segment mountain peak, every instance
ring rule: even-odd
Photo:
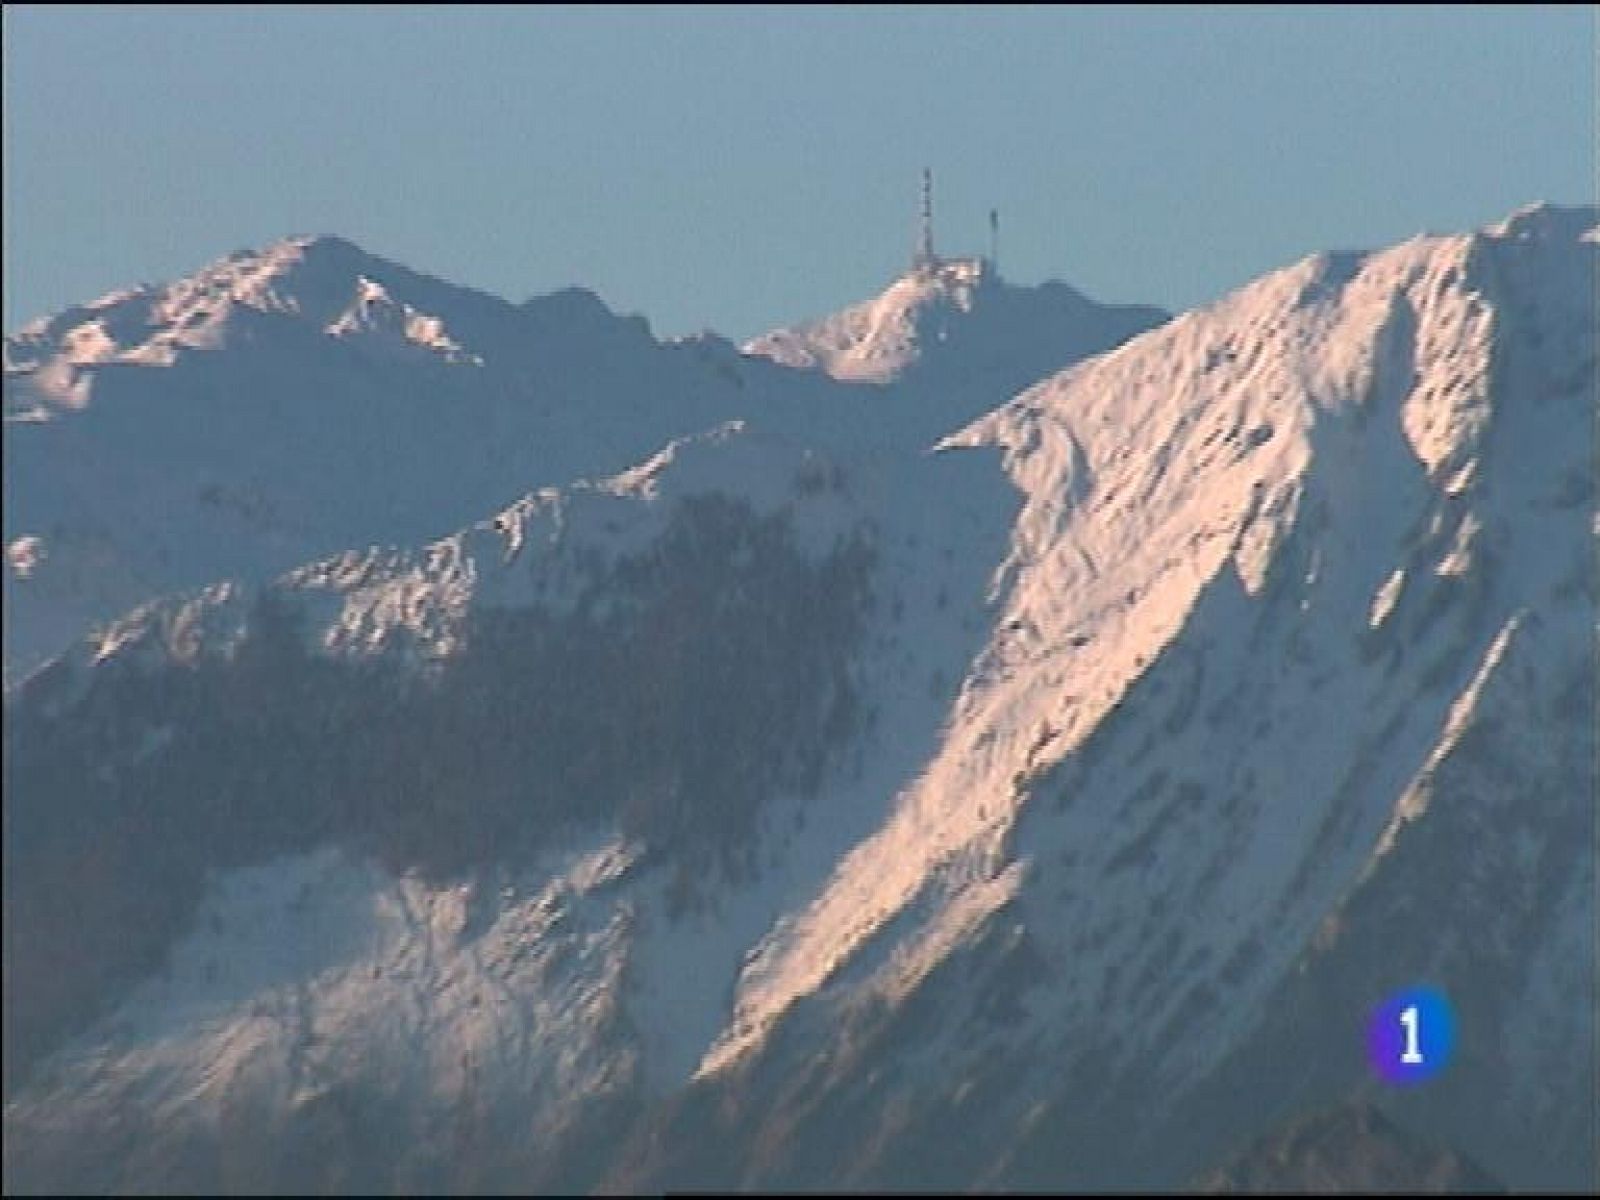
[[[999,285],[1001,281],[997,270],[989,260],[980,257],[935,259],[911,268],[900,282],[912,281],[920,285],[926,294],[969,295],[975,290]]]
[[[1600,225],[1600,207],[1593,205],[1563,206],[1547,201],[1538,201],[1519,207],[1500,222],[1488,226],[1485,232],[1494,237],[1519,240],[1552,241],[1597,240],[1597,229]]]
[[[371,255],[341,237],[322,235],[284,238],[259,249],[239,250],[173,282],[113,291],[92,302],[33,321],[5,340],[7,374],[39,374],[38,382],[46,393],[57,392],[43,376],[75,374],[75,369],[112,361],[148,366],[170,366],[184,350],[220,344],[232,313],[239,308],[301,316],[327,326],[358,296],[362,279],[412,274]]]
[[[1014,286],[1000,277],[990,260],[976,257],[928,260],[913,267],[874,298],[822,318],[767,333],[745,344],[743,351],[801,369],[817,369],[837,379],[887,384],[938,365],[945,372],[958,360],[968,370],[1000,378],[1005,389],[1019,388],[1088,355],[1107,350],[1137,333],[1166,321],[1168,313],[1148,306],[1102,306],[1056,280],[1035,286]]]

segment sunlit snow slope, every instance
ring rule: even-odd
[[[949,446],[999,446],[1022,498],[990,640],[969,674],[938,751],[901,792],[886,823],[842,860],[826,887],[760,943],[740,978],[732,1019],[701,1065],[720,1117],[653,1135],[689,1158],[684,1179],[713,1169],[685,1148],[713,1142],[750,1148],[719,1182],[845,1180],[852,1184],[932,1185],[951,1178],[1025,1187],[1166,1181],[1288,1106],[1362,1084],[1361,1024],[1385,991],[1422,979],[1443,984],[1460,1006],[1467,1051],[1452,1075],[1422,1096],[1385,1098],[1517,1181],[1544,1186],[1591,1180],[1594,1164],[1594,839],[1593,612],[1594,212],[1535,208],[1473,237],[1419,239],[1378,255],[1317,256],[1042,384],[950,440]]]

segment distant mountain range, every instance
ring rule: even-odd
[[[5,1181],[8,1191],[882,1189],[1317,1186],[1351,1149],[1345,1187],[1591,1187],[1596,1179],[1594,493],[1596,211],[1534,206],[1479,232],[1306,259],[1191,314],[1099,306],[1062,284],[1015,288],[982,260],[929,261],[862,306],[736,347],[713,336],[664,343],[580,290],[513,304],[412,273],[336,238],[298,239],[37,322],[5,340]],[[1424,980],[1449,994],[1461,1027],[1457,1063],[1428,1085],[1391,1091],[1367,1080],[1362,1027],[1384,995]],[[1359,1094],[1358,1116],[1305,1119]]]

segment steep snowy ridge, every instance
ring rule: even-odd
[[[1032,1187],[1171,1180],[1290,1107],[1360,1084],[1359,1022],[1384,991],[1421,977],[1442,980],[1459,999],[1481,1057],[1407,1111],[1451,1142],[1483,1147],[1500,1173],[1546,1187],[1593,1178],[1594,1012],[1572,999],[1593,991],[1594,951],[1572,931],[1593,926],[1594,752],[1587,645],[1592,609],[1593,212],[1536,208],[1473,237],[1420,239],[1379,255],[1316,257],[1035,388],[947,444],[1000,447],[1023,499],[991,643],[969,677],[939,749],[880,830],[852,851],[817,898],[773,931],[742,974],[733,1020],[703,1065],[715,1110],[757,1112],[730,1127],[674,1126],[652,1145],[706,1138],[752,1148],[732,1168],[646,1151],[642,1179],[797,1182],[831,1177],[864,1186],[934,1184],[928,1145],[987,1146],[983,1159],[937,1160],[958,1176]],[[996,1026],[991,975],[946,967],[974,956],[1025,964]],[[1550,1031],[1531,1041],[1516,997],[1529,988]],[[1485,923],[1504,929],[1492,954],[1469,949]],[[1483,864],[1460,881],[1448,873],[1466,852]],[[1287,1055],[1306,1067],[1297,1081],[1275,1068]]]
[[[321,289],[299,276],[322,250],[292,243],[272,269],[235,262],[212,287],[264,320],[304,316],[308,353],[250,401],[276,405],[308,363],[361,362],[338,380],[492,409],[490,394],[447,381],[497,379],[510,405],[485,420],[499,439],[574,436],[555,457],[509,455],[474,488],[442,482],[408,516],[413,528],[495,488],[460,533],[409,535],[368,506],[318,529],[361,533],[266,571],[263,555],[115,618],[7,693],[6,974],[29,983],[7,1003],[7,1187],[473,1189],[1177,1186],[1299,1113],[1356,1097],[1516,1186],[1583,1187],[1594,1179],[1595,979],[1594,477],[1596,212],[1535,206],[1481,232],[1311,258],[1160,325],[1150,312],[1080,322],[1102,354],[1060,335],[1067,308],[962,261],[911,274],[869,304],[735,351],[715,338],[663,346],[605,314],[593,320],[620,348],[590,366],[565,310],[524,346],[516,309],[350,258]],[[8,343],[8,433],[87,427],[111,402],[142,341],[87,309]],[[1461,1017],[1460,1060],[1422,1095],[1392,1094],[1367,1080],[1360,1026],[1380,996],[1422,980],[1445,987]],[[516,423],[522,355],[603,408]],[[8,516],[9,589],[34,584],[63,539]],[[199,341],[163,371],[221,360]],[[27,494],[70,496],[42,464]],[[478,441],[462,439],[433,470],[456,471]]]
[[[903,906],[942,864],[991,863],[1025,793],[1011,785],[1016,773],[1044,771],[1078,746],[1182,627],[1204,587],[1230,562],[1248,593],[1258,592],[1283,532],[1293,524],[1318,406],[1337,410],[1365,403],[1373,389],[1391,305],[1407,272],[1458,270],[1466,242],[1425,243],[1380,257],[1346,282],[1337,274],[1354,266],[1316,258],[1253,286],[1206,313],[1193,314],[1025,394],[946,443],[949,447],[1000,445],[1008,472],[1025,499],[1004,573],[1006,600],[992,640],[968,682],[948,741],[880,836],[844,864],[830,893],[752,967],[742,994],[740,1025],[756,1025],[820,982],[836,962]],[[994,798],[980,814],[969,801],[974,795]],[[1010,899],[1009,887],[991,891],[993,905]]]

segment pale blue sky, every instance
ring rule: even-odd
[[[934,168],[939,248],[980,251],[990,205],[1000,208],[1002,270],[1022,283],[1060,277],[1098,298],[1190,307],[1318,249],[1384,245],[1420,232],[1475,228],[1535,199],[1592,203],[1595,185],[1595,20],[1593,8],[1239,9],[748,8],[4,9],[4,327],[137,281],[174,278],[232,250],[303,232],[341,233],[375,253],[515,300],[578,282],[669,336],[708,327],[738,338],[869,296],[901,269],[911,249],[920,167]]]

